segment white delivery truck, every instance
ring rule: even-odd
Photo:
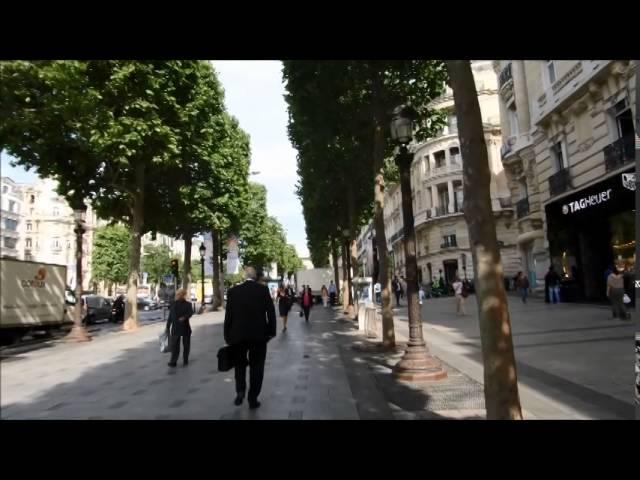
[[[299,270],[296,274],[296,287],[298,291],[297,294],[299,294],[302,287],[302,285],[311,286],[313,297],[320,297],[321,293],[321,289],[323,285],[328,289],[331,281],[334,277],[333,269],[329,268],[313,268],[315,269]]]
[[[66,287],[67,266],[3,258],[0,261],[0,332],[3,342],[7,339],[14,341],[18,340],[30,330],[47,330],[60,327],[69,322],[70,318],[66,314],[66,302],[68,294]]]

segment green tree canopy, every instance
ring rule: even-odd
[[[142,257],[142,271],[147,273],[149,281],[154,284],[158,284],[161,283],[163,275],[170,274],[170,263],[174,256],[168,246],[164,245],[156,245],[148,244],[144,246],[144,253]]]
[[[130,239],[130,233],[123,225],[108,225],[97,229],[94,238],[92,256],[92,272],[94,281],[103,281],[118,284],[126,282],[128,274],[128,269],[129,259],[128,250]]]

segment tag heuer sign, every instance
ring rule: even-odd
[[[622,176],[622,183],[624,187],[632,191],[636,191],[635,182],[635,173],[623,173]]]
[[[566,215],[569,213],[574,213],[581,210],[606,202],[610,200],[611,196],[612,189],[608,189],[597,194],[593,195],[586,196],[575,201],[572,201],[562,206],[562,213]]]

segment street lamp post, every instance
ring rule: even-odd
[[[204,313],[205,309],[205,289],[204,285],[205,271],[205,261],[206,247],[202,241],[199,251],[201,259],[201,297],[202,301],[201,308],[201,313]]]
[[[391,137],[399,145],[395,160],[400,172],[404,234],[403,240],[405,255],[408,308],[409,324],[409,339],[406,351],[401,360],[395,367],[393,373],[396,378],[409,381],[436,380],[446,378],[447,374],[438,360],[430,355],[424,339],[421,316],[418,299],[418,283],[415,234],[412,200],[410,169],[413,158],[407,147],[412,140],[413,128],[413,123],[416,113],[410,106],[403,105],[396,108],[393,113],[393,119],[391,125]]]
[[[74,210],[75,227],[74,232],[76,235],[76,276],[75,297],[76,303],[74,313],[74,324],[70,332],[66,338],[67,341],[76,342],[84,342],[92,340],[82,322],[83,311],[82,306],[82,283],[83,279],[82,270],[83,244],[83,235],[85,231],[86,206],[82,205]]]

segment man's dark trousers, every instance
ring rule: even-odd
[[[236,357],[235,375],[236,385],[236,393],[244,395],[246,391],[246,370],[248,365],[250,370],[250,374],[248,397],[249,402],[256,401],[260,393],[263,381],[267,347],[267,342],[243,342],[234,345],[234,353]]]

